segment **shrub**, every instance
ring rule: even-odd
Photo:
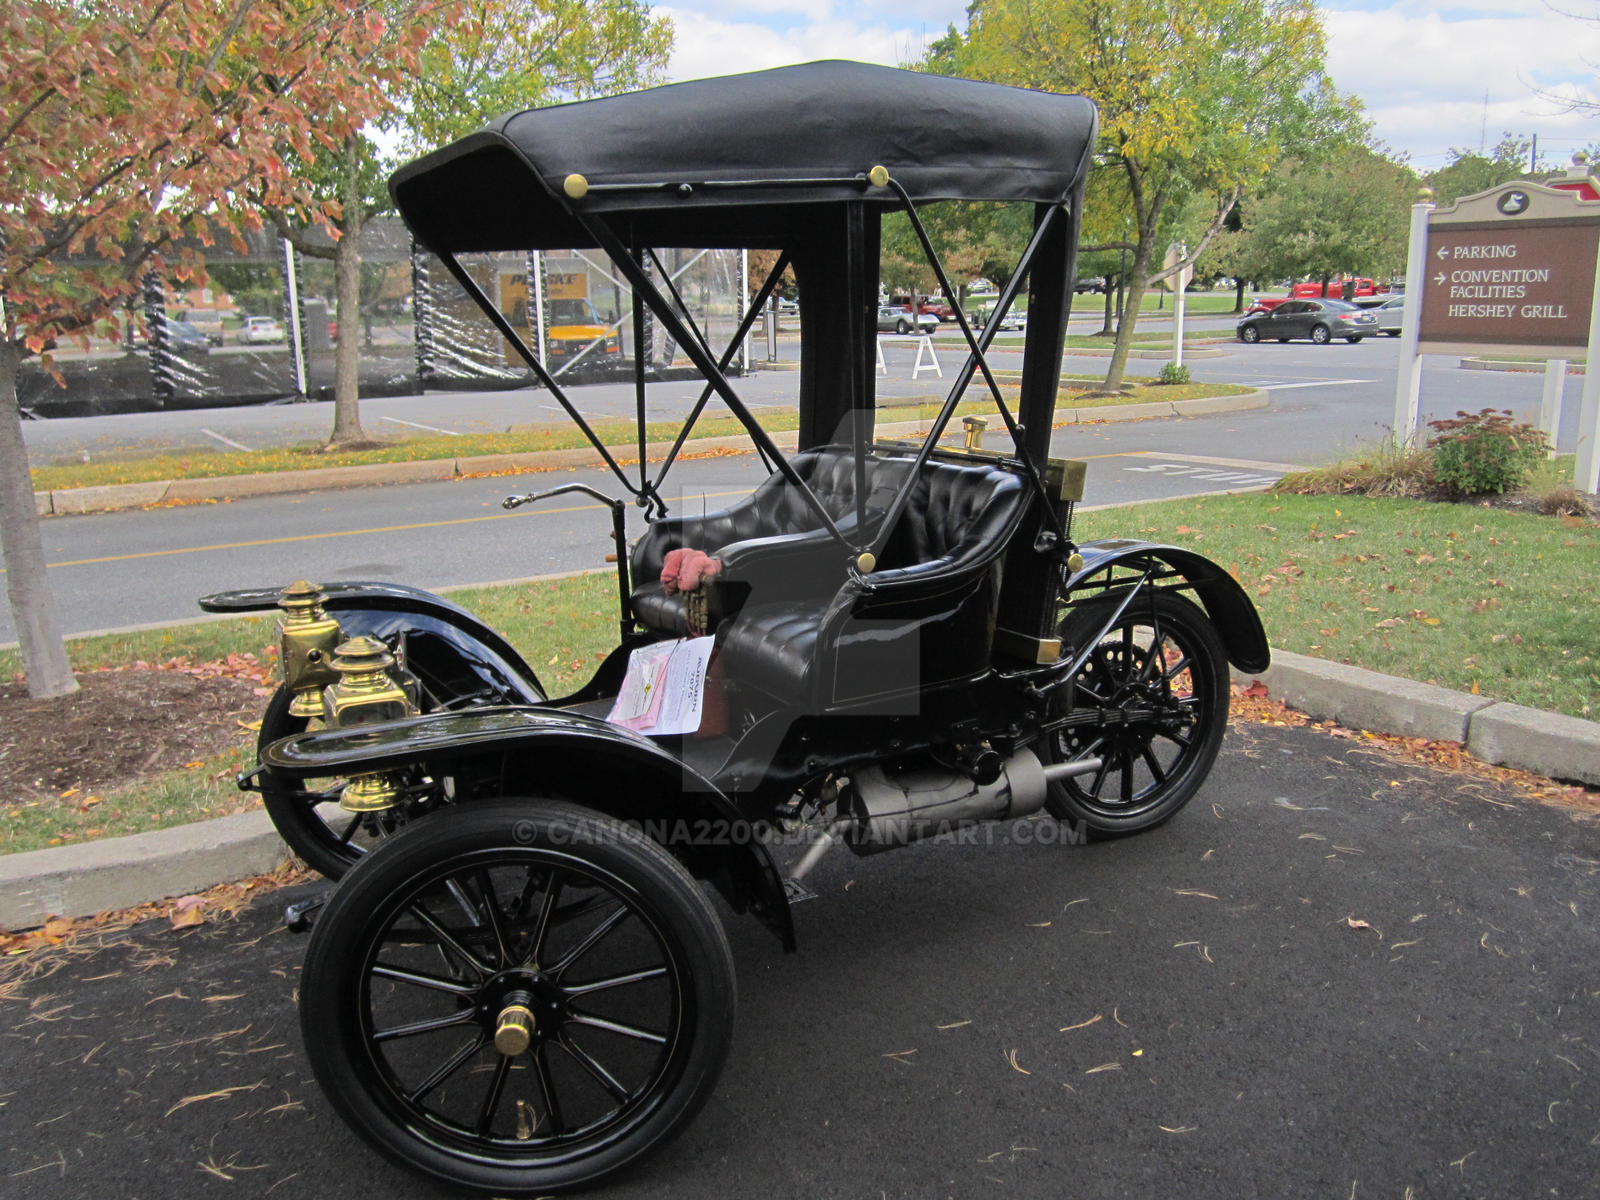
[[[1542,459],[1548,446],[1544,434],[1534,426],[1513,422],[1510,411],[1486,408],[1475,414],[1458,411],[1455,417],[1428,423],[1436,432],[1427,445],[1433,452],[1433,472],[1442,488],[1452,495],[1473,495],[1511,491],[1525,485],[1532,467]]]
[[[1183,385],[1191,382],[1191,375],[1188,367],[1169,362],[1162,369],[1158,377],[1158,385]]]
[[[1584,496],[1571,483],[1559,483],[1543,490],[1538,497],[1538,510],[1541,514],[1590,517],[1590,506]]]
[[[1410,445],[1398,446],[1392,442],[1384,442],[1359,458],[1342,460],[1333,464],[1283,476],[1270,490],[1277,493],[1311,495],[1361,495],[1404,498],[1424,497],[1435,491],[1432,453]]]

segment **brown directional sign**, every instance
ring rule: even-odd
[[[1582,347],[1589,341],[1600,224],[1590,220],[1514,221],[1501,219],[1487,222],[1432,224],[1428,233],[1426,273],[1420,291],[1419,347],[1425,351],[1428,343],[1542,347]]]

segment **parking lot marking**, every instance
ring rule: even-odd
[[[1271,390],[1285,390],[1334,386],[1361,385],[1375,384],[1381,381],[1369,379],[1338,379],[1331,380],[1262,385],[1267,387]]]
[[[1166,478],[1180,478],[1222,483],[1239,488],[1256,488],[1268,486],[1280,478],[1280,472],[1265,474],[1258,472],[1218,470],[1192,464],[1176,463],[1155,463],[1142,466],[1124,466],[1124,470],[1130,472],[1156,474]]]
[[[202,427],[200,432],[232,448],[245,452],[251,452],[251,448],[243,444],[223,436],[208,428]]]
[[[452,436],[462,436],[459,432],[387,416],[381,416],[380,420],[427,431]]]

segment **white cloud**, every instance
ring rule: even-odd
[[[1568,112],[1538,91],[1559,91],[1579,98],[1596,99],[1595,83],[1600,61],[1600,23],[1578,21],[1554,11],[1539,1],[1495,4],[1459,1],[1444,9],[1411,0],[1401,0],[1391,6],[1363,11],[1343,7],[1324,11],[1329,38],[1329,71],[1337,87],[1362,97],[1375,124],[1375,134],[1397,151],[1409,152],[1419,167],[1441,166],[1450,148],[1476,149],[1484,139],[1491,148],[1505,132],[1540,135],[1547,162],[1560,163],[1575,147],[1593,140],[1600,131],[1594,118]]]
[[[749,71],[821,59],[849,59],[897,66],[921,57],[928,41],[942,34],[944,27],[865,25],[853,20],[830,18],[780,27],[764,22],[724,20],[697,10],[663,6],[656,10],[672,17],[677,32],[668,74],[674,81]]]

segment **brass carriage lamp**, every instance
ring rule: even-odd
[[[987,419],[981,416],[973,415],[963,416],[962,421],[965,431],[965,443],[964,448],[969,451],[981,450],[983,436],[988,424]]]
[[[295,717],[322,718],[326,716],[322,693],[323,688],[338,681],[339,675],[332,665],[332,658],[343,636],[337,621],[328,615],[323,606],[326,597],[319,585],[299,579],[279,592],[278,606],[282,613],[276,624],[279,654],[279,667],[284,685],[295,693],[288,712]]]
[[[324,690],[322,698],[329,728],[337,729],[395,720],[414,715],[416,710],[405,688],[390,673],[397,662],[382,640],[360,635],[338,645],[332,664],[339,681]],[[352,812],[377,812],[393,807],[403,796],[403,782],[396,772],[381,771],[356,775],[349,780],[340,798],[341,807]]]

